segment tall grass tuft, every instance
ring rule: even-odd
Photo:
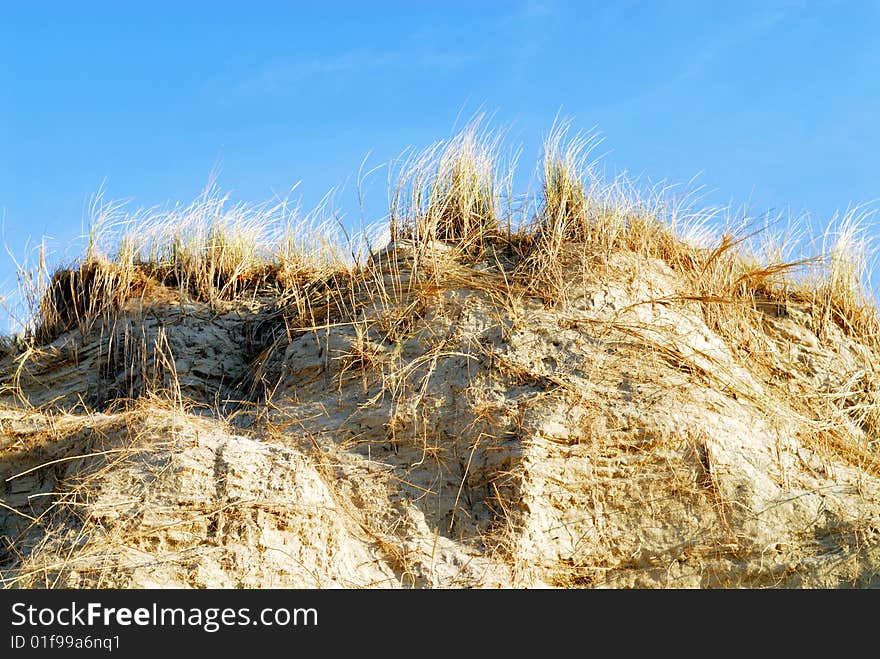
[[[876,306],[868,295],[872,261],[876,263],[876,246],[872,246],[867,234],[867,228],[875,221],[876,211],[870,211],[862,206],[847,211],[838,222],[831,222],[823,237],[824,271],[818,280],[811,282],[814,321],[821,336],[826,334],[830,323],[836,325],[849,335],[867,339],[875,346],[880,346],[880,322]]]
[[[565,277],[559,265],[562,251],[566,243],[587,241],[591,234],[591,214],[589,193],[583,178],[585,161],[594,140],[578,135],[567,141],[568,123],[555,125],[544,143],[542,182],[543,204],[537,213],[533,235],[529,236],[531,247],[519,269],[533,288],[543,289],[551,297],[563,287]]]
[[[481,128],[481,118],[477,118],[461,132],[447,141],[437,143],[405,161],[393,193],[391,213],[391,239],[409,238],[424,246],[436,241],[453,244],[460,253],[474,253],[500,235],[498,157],[499,137]]]

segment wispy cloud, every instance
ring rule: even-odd
[[[518,68],[544,46],[549,37],[543,28],[548,22],[559,18],[561,10],[558,0],[526,0],[506,11],[493,16],[476,18],[478,25],[473,21],[465,21],[458,26],[447,24],[440,26],[425,24],[406,35],[401,35],[397,46],[387,50],[372,48],[352,49],[334,53],[318,53],[302,57],[281,59],[265,62],[251,74],[231,83],[225,81],[223,88],[239,95],[283,95],[294,91],[321,78],[342,80],[356,76],[397,75],[409,72],[429,74],[453,73],[489,60],[503,59],[511,76],[515,76]],[[486,35],[485,39],[473,40],[474,30]]]
[[[749,43],[759,38],[774,28],[791,15],[793,9],[797,8],[799,4],[793,4],[778,6],[747,21],[734,25],[703,39],[701,43],[694,51],[691,57],[685,62],[672,82],[676,83],[684,81],[697,76],[701,74],[719,60],[742,48],[747,47]]]
[[[515,12],[515,15],[521,18],[536,18],[548,16],[556,14],[559,8],[556,0],[524,0]]]
[[[426,47],[414,52],[406,52],[402,50],[379,51],[375,50],[352,50],[335,54],[293,59],[278,60],[266,63],[252,75],[244,78],[231,86],[234,93],[243,94],[277,95],[294,91],[302,85],[312,83],[317,77],[343,79],[352,77],[382,74],[392,75],[407,71],[419,71],[435,73],[443,71],[450,71],[466,66],[480,57],[478,51],[444,50]]]
[[[688,49],[686,57],[664,75],[660,76],[644,86],[635,94],[616,99],[605,108],[624,108],[641,107],[669,94],[678,94],[682,85],[687,85],[703,75],[726,58],[735,56],[738,51],[749,47],[751,43],[775,29],[800,8],[801,2],[793,2],[780,6],[774,7],[747,20],[730,25],[696,40],[694,45]]]

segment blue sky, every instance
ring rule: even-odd
[[[708,190],[704,202],[744,205],[755,214],[782,208],[808,213],[819,227],[837,210],[880,198],[880,2],[453,2],[88,2],[0,2],[0,210],[4,215],[6,244],[19,257],[46,234],[57,264],[78,255],[84,202],[105,182],[108,198],[130,198],[133,207],[192,200],[204,186],[214,165],[221,163],[219,184],[237,199],[263,201],[300,183],[296,195],[308,209],[332,187],[347,183],[338,204],[355,223],[354,180],[366,154],[372,167],[449,135],[456,120],[484,109],[522,152],[518,182],[524,186],[533,171],[542,138],[559,112],[581,129],[599,128],[607,171],[625,170],[646,180],[684,182],[694,177]],[[386,177],[380,172],[366,186],[368,221],[386,212]],[[5,255],[0,256],[0,291],[15,289],[14,266]]]

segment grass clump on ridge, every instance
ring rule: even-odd
[[[479,118],[457,135],[445,142],[439,142],[413,157],[405,165],[394,188],[391,212],[391,234],[394,239],[409,238],[422,245],[437,241],[454,245],[463,253],[473,253],[500,236],[499,179],[497,170],[499,138],[481,130]]]
[[[20,268],[20,281],[34,310],[31,331],[43,343],[74,327],[86,332],[96,320],[110,318],[134,299],[148,302],[153,298],[175,297],[178,302],[204,302],[212,305],[288,295],[312,280],[319,280],[349,266],[336,226],[321,217],[321,208],[303,217],[286,200],[270,205],[232,204],[212,185],[192,204],[167,210],[140,210],[131,215],[123,215],[119,204],[106,204],[98,195],[91,205],[89,242],[84,259],[47,276],[42,255],[39,277]]]

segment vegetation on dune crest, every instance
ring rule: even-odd
[[[720,225],[717,210],[698,212],[665,197],[663,190],[645,196],[623,177],[606,183],[596,176],[589,156],[600,140],[595,135],[571,134],[568,123],[556,124],[545,140],[541,171],[541,194],[530,216],[516,223],[511,201],[512,168],[500,169],[500,137],[482,127],[479,118],[453,138],[435,144],[403,161],[392,189],[389,227],[392,244],[413,243],[419,268],[433,272],[437,255],[451,253],[460,264],[485,263],[503,277],[506,294],[528,294],[555,305],[564,299],[566,286],[580,272],[604,266],[613,253],[624,252],[663,261],[688,283],[680,297],[699,303],[710,326],[737,345],[759,328],[761,311],[769,305],[806,304],[821,335],[830,322],[870,346],[880,346],[876,305],[865,291],[870,253],[863,232],[871,214],[852,210],[824,236],[825,255],[786,260],[774,245],[774,229],[757,230],[745,223]],[[20,268],[20,285],[30,308],[30,323],[17,342],[34,349],[74,327],[85,333],[99,320],[107,321],[135,300],[148,305],[152,298],[218,305],[268,299],[297,309],[297,325],[306,326],[331,310],[354,315],[356,289],[375,290],[376,226],[352,238],[321,207],[304,216],[286,200],[270,205],[233,204],[212,185],[192,204],[167,210],[143,210],[126,215],[121,204],[104,202],[99,192],[91,206],[88,249],[81,261],[48,274],[43,252],[37,270]],[[502,218],[502,194],[506,190],[508,211]],[[382,295],[388,296],[388,282],[382,281]],[[400,285],[389,286],[399,298]]]
[[[769,303],[807,302],[819,327],[830,322],[871,345],[878,345],[877,309],[864,287],[870,255],[862,230],[872,216],[853,210],[839,222],[835,243],[831,226],[824,242],[825,254],[784,261],[777,250],[747,249],[757,234],[766,237],[766,248],[774,239],[773,230],[754,231],[746,224],[718,226],[717,211],[695,212],[656,195],[642,196],[624,178],[602,183],[586,160],[599,140],[593,135],[569,135],[568,123],[555,126],[545,141],[540,195],[531,218],[515,224],[512,211],[501,218],[501,192],[510,185],[512,171],[499,172],[500,139],[476,121],[450,140],[437,143],[405,161],[393,186],[389,227],[393,245],[409,239],[426,265],[443,244],[449,247],[459,262],[474,263],[487,258],[488,251],[511,256],[506,262],[495,261],[506,280],[549,302],[559,301],[575,260],[583,267],[594,267],[619,249],[664,262],[689,282],[682,295],[700,302],[716,328]],[[104,203],[99,194],[92,205],[88,249],[82,260],[48,275],[44,253],[36,270],[20,267],[20,285],[31,308],[30,324],[23,336],[26,342],[45,343],[74,326],[86,331],[97,319],[112,316],[134,297],[148,302],[159,286],[175,292],[179,301],[193,300],[214,304],[271,296],[301,301],[304,289],[320,290],[319,297],[344,299],[347,293],[326,291],[336,281],[350,288],[356,280],[369,280],[376,230],[351,238],[342,228],[323,218],[321,208],[303,217],[286,200],[273,205],[231,204],[213,185],[190,206],[125,214],[120,204]],[[722,235],[711,245],[708,241],[719,228]]]
[[[481,128],[478,120],[450,140],[437,143],[405,161],[392,190],[390,226],[392,241],[411,240],[423,248],[438,242],[452,246],[462,261],[484,258],[486,248],[512,251],[516,259],[512,269],[527,281],[558,275],[566,249],[576,244],[587,261],[620,249],[663,260],[678,272],[693,275],[693,294],[731,301],[754,294],[811,299],[820,315],[868,338],[876,331],[876,308],[864,289],[870,253],[862,233],[871,216],[854,210],[830,228],[823,242],[826,254],[789,261],[760,259],[745,249],[746,242],[762,233],[769,243],[775,239],[771,229],[752,232],[747,224],[718,226],[717,209],[702,213],[677,207],[660,193],[645,198],[623,177],[606,184],[597,178],[587,158],[599,141],[595,135],[570,135],[567,123],[553,127],[545,142],[541,181],[542,193],[531,219],[516,225],[513,217],[501,217],[501,196],[513,173],[499,171],[499,137]],[[20,280],[33,314],[31,330],[45,339],[73,320],[79,324],[113,309],[152,283],[177,289],[182,296],[211,303],[246,298],[259,293],[276,293],[335,273],[364,271],[373,236],[349,236],[330,220],[319,221],[323,208],[303,217],[286,200],[274,205],[231,204],[213,185],[191,205],[170,210],[142,210],[126,216],[120,204],[104,203],[99,193],[91,207],[89,246],[82,260],[47,277],[44,255],[36,272],[20,267]],[[713,246],[707,242],[718,228],[722,233]]]

